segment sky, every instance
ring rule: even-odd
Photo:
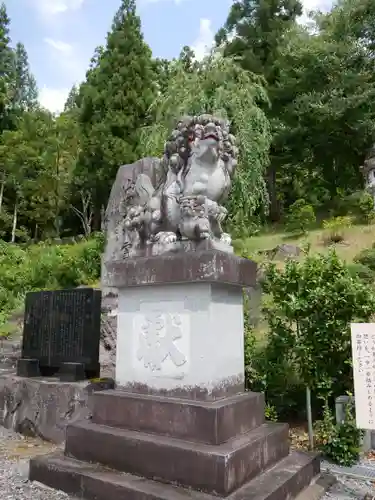
[[[42,105],[53,112],[58,112],[62,110],[68,94],[73,85],[83,80],[91,58],[96,47],[105,43],[105,39],[115,13],[120,5],[121,0],[4,0],[11,22],[11,36],[13,45],[20,41],[24,44],[28,53],[31,70],[36,78],[39,90],[39,99]],[[145,40],[151,47],[154,57],[172,58],[178,56],[183,46],[188,45],[193,47],[198,58],[202,58],[212,45],[214,35],[225,22],[232,0],[137,0]],[[325,11],[331,4],[332,0],[303,0],[306,11],[319,8]]]

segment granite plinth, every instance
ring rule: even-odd
[[[175,483],[210,493],[225,496],[241,486],[246,482],[289,454],[288,426],[284,424],[265,424],[249,432],[220,445],[209,445],[198,443],[192,443],[174,438],[112,428],[83,421],[67,427],[65,454],[83,462],[100,463],[111,468],[151,479],[157,479],[163,482]]]
[[[209,250],[203,251],[172,253],[159,256],[129,258],[107,264],[107,279],[110,286],[117,288],[162,284],[202,282],[211,283],[223,283],[230,284],[240,287],[250,287],[255,286],[257,279],[257,266],[255,262],[223,251]]]
[[[260,393],[247,392],[213,402],[199,401],[193,401],[148,395],[133,394],[117,390],[97,392],[93,397],[94,403],[92,422],[101,425],[161,435],[209,444],[221,444],[236,436],[244,434],[264,424],[264,395]]]
[[[93,420],[80,422],[67,426],[65,454],[33,459],[30,464],[30,478],[71,494],[79,492],[82,498],[100,500],[128,498],[173,499],[193,498],[210,500],[219,497],[237,500],[255,499],[288,500],[304,489],[319,472],[320,462],[316,455],[289,453],[288,426],[284,424],[264,423],[264,417],[258,413],[264,408],[263,396],[251,393],[209,402],[189,401],[170,398],[125,394],[115,390],[94,394]],[[249,413],[249,419],[245,420],[245,408]],[[124,418],[120,419],[121,411],[125,411]]]
[[[190,399],[211,401],[241,393],[244,389],[244,373],[243,296],[241,287],[222,283],[193,282],[121,288],[118,292],[118,322],[116,371],[115,378],[117,386],[128,392]]]
[[[217,496],[169,484],[165,484],[126,473],[109,470],[96,464],[83,463],[59,453],[51,456],[37,457],[31,461],[30,479],[44,484],[50,487],[87,500],[156,500],[218,500]],[[320,463],[318,455],[301,452],[292,452],[290,455],[225,498],[229,500],[289,500],[296,497],[311,481],[320,472]]]
[[[30,464],[30,478],[88,500],[119,500],[124,498],[140,500],[181,500],[185,499],[212,500],[219,497],[231,500],[290,500],[303,490],[319,472],[320,462],[315,454],[289,453],[288,425],[264,422],[264,398],[262,394],[244,393],[244,344],[242,287],[255,285],[256,264],[222,252],[207,251],[127,260],[107,265],[109,285],[118,288],[118,326],[116,356],[116,389],[95,395],[92,421],[80,421],[67,427],[65,454],[33,459]]]

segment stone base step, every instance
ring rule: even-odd
[[[67,457],[62,454],[55,454],[33,458],[30,462],[30,480],[39,482],[54,489],[63,491],[78,498],[88,500],[217,500],[217,496],[158,482],[129,474],[117,472],[98,465],[85,463]],[[225,498],[229,500],[289,500],[295,497],[310,484],[312,480],[320,472],[320,461],[318,455],[301,452],[292,452],[290,455]]]
[[[211,445],[190,442],[179,439],[98,425],[88,421],[82,421],[67,427],[66,438],[65,455],[86,463],[98,463],[115,470],[165,482],[174,483],[212,494],[227,495],[289,454],[289,446],[288,425],[279,423],[267,423],[249,432],[220,445]]]

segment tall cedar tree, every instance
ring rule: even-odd
[[[302,15],[302,5],[300,0],[239,0],[233,3],[224,27],[220,29],[216,36],[216,41],[218,45],[224,44],[225,48],[224,53],[239,58],[243,67],[258,74],[262,74],[269,82],[275,79],[273,68],[273,63],[277,57],[278,47],[285,33],[295,21],[296,17]]]
[[[11,86],[13,79],[13,72],[14,68],[13,63],[14,59],[13,56],[13,52],[10,46],[9,28],[10,20],[7,14],[5,3],[0,4],[0,132],[9,127],[8,126],[9,111],[11,100]]]
[[[14,55],[14,78],[13,106],[16,112],[29,111],[37,106],[38,93],[36,81],[30,70],[27,52],[23,44],[21,43],[17,43]]]
[[[136,0],[122,0],[122,4],[114,18],[111,32],[107,36],[106,47],[97,49],[90,69],[87,74],[87,81],[82,87],[78,100],[80,107],[80,119],[83,135],[82,153],[78,167],[77,177],[81,178],[85,184],[83,188],[91,191],[97,214],[105,204],[119,165],[133,163],[141,153],[139,149],[139,129],[147,123],[149,108],[156,95],[154,65],[150,48],[145,42],[141,30],[141,21],[136,12]],[[97,216],[96,221],[97,226],[99,221]]]

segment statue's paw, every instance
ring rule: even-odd
[[[157,234],[156,234],[154,238],[155,241],[161,244],[168,244],[173,243],[177,241],[177,235],[173,232],[161,232]]]
[[[221,237],[220,238],[220,242],[226,245],[230,246],[232,241],[230,235],[226,233],[222,233]]]
[[[162,219],[162,215],[160,210],[156,210],[152,212],[152,216],[151,217],[153,222],[160,222]]]
[[[210,238],[211,236],[209,231],[201,231],[200,234],[200,239],[202,240],[206,240]]]

